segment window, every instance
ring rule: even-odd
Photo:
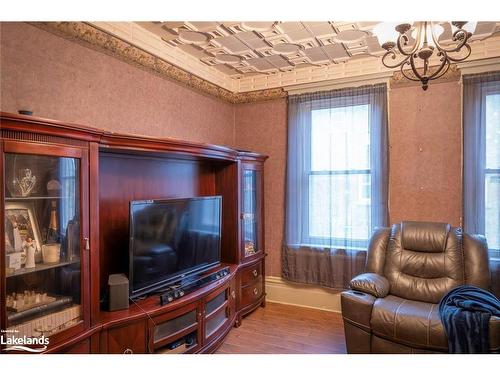
[[[485,173],[484,172],[485,186],[485,234],[490,249],[500,250],[500,91],[493,94],[486,94],[484,98],[485,106],[485,136],[486,140],[485,144],[486,148]]]
[[[490,259],[495,261],[489,265],[493,268],[500,268],[500,128],[500,73],[495,72],[464,76],[463,108],[464,152],[464,193],[463,197],[464,217],[464,230],[469,233],[485,235],[490,253]]]
[[[288,109],[286,222],[286,241],[282,254],[282,276],[287,280],[336,288],[346,288],[349,281],[364,270],[365,252],[374,227],[388,225],[387,194],[388,158],[387,125],[387,88],[385,84],[367,86],[293,95],[289,96]]]
[[[337,249],[366,250],[369,239],[375,227],[387,225],[387,134],[386,85],[382,84],[370,86],[296,95],[289,98],[289,117],[287,167],[286,246],[291,249],[308,248],[312,250]]]
[[[363,245],[371,235],[371,194],[370,151],[369,104],[314,110],[311,113],[311,143],[310,168],[308,172],[308,218],[307,233],[304,237],[308,242],[317,244],[326,242],[338,245],[343,244],[347,238],[354,245]]]

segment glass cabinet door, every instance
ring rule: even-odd
[[[242,219],[243,223],[242,228],[244,252],[244,256],[247,257],[254,255],[261,250],[260,235],[260,197],[257,191],[260,187],[261,171],[252,169],[243,169],[243,186]]]
[[[6,328],[6,336],[23,337],[48,337],[76,325],[83,320],[82,303],[81,220],[81,162],[80,158],[12,153],[5,152],[4,157],[5,181],[4,211],[5,291],[6,301],[3,305]]]

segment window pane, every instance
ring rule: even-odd
[[[489,249],[500,249],[500,177],[500,173],[487,173],[485,187],[486,192],[485,203],[485,212],[486,216],[485,227],[485,235],[487,239]]]
[[[494,249],[500,249],[500,172],[491,170],[500,169],[500,94],[486,95],[486,155],[485,196],[485,234],[488,241],[489,248]]]
[[[370,205],[371,193],[370,186],[371,178],[369,174],[336,174],[334,175],[310,175],[309,180],[309,236],[320,238],[357,239],[368,239],[370,234]]]
[[[493,169],[500,169],[500,94],[486,95],[486,168]]]
[[[362,169],[370,169],[370,143],[369,120],[369,105],[359,105],[357,106],[352,106],[318,110],[312,110],[311,133],[311,170],[316,171]]]

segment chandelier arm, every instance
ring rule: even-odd
[[[413,58],[410,58],[408,65],[410,65],[412,71],[416,78],[409,76],[405,73],[403,64],[401,67],[401,72],[406,79],[413,81],[422,81],[423,78],[419,73],[415,66]]]
[[[438,70],[434,73],[437,75],[433,75],[431,79],[437,79],[445,75],[448,71],[451,65],[449,61],[450,60],[445,60],[445,65],[444,70],[443,68],[441,72]],[[439,73],[440,74],[437,74],[435,73]]]
[[[406,62],[409,58],[409,56],[404,57],[402,60],[394,64],[386,63],[386,61],[385,60],[390,57],[392,57],[393,60],[395,60],[397,55],[396,54],[394,50],[390,50],[383,55],[382,59],[382,63],[385,67],[390,68],[390,69],[399,67]]]
[[[421,33],[421,29],[418,29],[416,40],[414,46],[408,51],[404,48],[401,42],[403,40],[408,43],[408,37],[404,34],[400,34],[398,38],[397,39],[397,45],[398,51],[402,54],[406,56],[410,56],[414,54],[418,49],[419,43],[420,45]]]
[[[450,63],[448,59],[447,58],[446,54],[443,54],[443,56],[442,61],[440,65],[433,74],[431,74],[428,78],[429,80],[436,79],[444,75],[448,70],[450,66]],[[445,67],[446,65],[446,69]]]
[[[460,62],[468,58],[471,54],[471,48],[469,44],[465,44],[464,46],[467,50],[467,52],[465,56],[461,57],[453,57],[446,53],[446,57],[451,61],[456,62]]]
[[[411,81],[415,81],[418,82],[422,80],[418,79],[417,79],[413,77],[407,75],[403,69],[403,67],[401,67],[401,72],[403,76],[407,79]]]
[[[457,29],[453,34],[452,40],[455,41],[459,40],[458,45],[457,43],[454,47],[448,48],[446,48],[439,43],[433,31],[431,32],[432,36],[432,38],[437,48],[440,50],[448,53],[453,52],[458,52],[462,47],[467,46],[468,46],[468,40],[470,37],[469,33],[465,30],[461,29]],[[462,38],[458,38],[460,34],[464,34]]]

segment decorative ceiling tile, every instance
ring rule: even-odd
[[[218,21],[208,22],[187,21],[183,22],[139,22],[135,24],[164,40],[166,49],[175,49],[171,53],[176,56],[176,50],[202,62],[207,69],[213,69],[231,79],[243,80],[249,77],[265,77],[273,75],[302,70],[312,66],[324,69],[354,60],[371,59],[382,56],[384,52],[377,38],[372,33],[372,29],[380,22],[324,21],[312,22],[244,21]],[[473,39],[480,40],[490,36],[499,31],[499,24],[495,22],[478,22]],[[440,41],[444,43],[451,41],[452,31],[449,23],[445,23]]]

